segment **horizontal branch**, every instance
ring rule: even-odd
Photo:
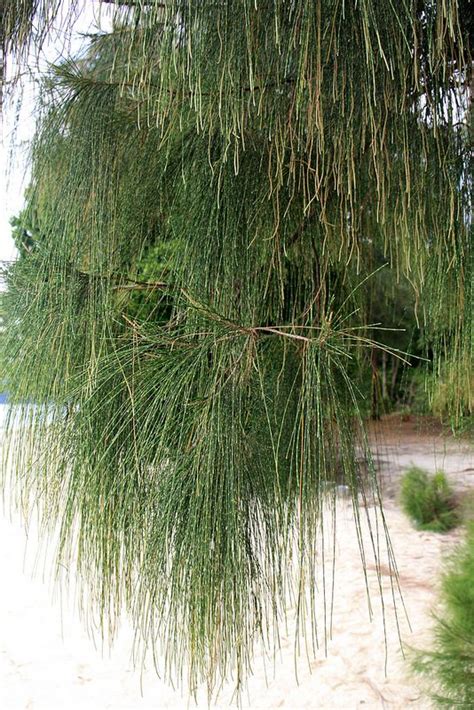
[[[101,3],[111,4],[123,6],[139,7],[148,6],[165,9],[170,6],[165,3],[161,2],[155,2],[152,0],[145,0],[140,2],[140,0],[100,0]]]
[[[135,281],[131,279],[127,279],[127,283],[113,285],[112,288],[114,290],[154,290],[159,289],[163,290],[172,287],[170,285],[164,282],[143,282]]]

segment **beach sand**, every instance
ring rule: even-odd
[[[385,550],[385,539],[379,526],[380,575],[372,552],[368,525],[363,523],[367,573],[373,615],[370,620],[366,587],[350,501],[341,498],[337,505],[336,568],[332,631],[325,647],[324,632],[320,630],[320,649],[314,654],[301,648],[295,665],[294,609],[289,608],[287,629],[281,636],[281,649],[274,659],[265,657],[257,648],[248,690],[241,697],[241,707],[258,710],[278,708],[430,708],[430,703],[411,675],[402,654],[400,636],[405,647],[427,647],[430,638],[431,612],[435,609],[441,569],[447,556],[463,535],[462,529],[443,535],[416,531],[398,508],[397,497],[399,475],[413,463],[431,471],[443,469],[461,496],[474,487],[474,462],[472,450],[468,443],[447,438],[437,426],[421,430],[418,421],[392,418],[372,427],[371,438],[381,474],[385,515],[396,559],[403,600],[397,595],[395,574]],[[164,683],[150,666],[141,673],[134,669],[131,657],[133,633],[125,622],[111,651],[96,647],[78,617],[73,600],[53,598],[48,561],[35,565],[38,547],[34,524],[31,528],[25,554],[26,533],[18,518],[5,515],[0,522],[0,563],[2,571],[0,590],[0,710],[153,710],[164,708],[209,707],[204,692],[198,693],[198,703]],[[232,683],[225,685],[214,707],[228,708],[233,696]],[[374,508],[363,509],[363,519],[372,521],[372,531],[376,530]],[[323,627],[322,593],[318,617]],[[331,541],[326,541],[327,553],[331,553]],[[330,591],[330,578],[325,587]]]

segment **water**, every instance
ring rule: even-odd
[[[5,402],[5,400],[0,400],[0,444],[5,423],[7,410],[8,408]]]

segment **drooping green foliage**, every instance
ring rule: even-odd
[[[60,563],[78,567],[94,598],[107,631],[124,608],[132,615],[144,646],[165,645],[167,675],[188,680],[191,688],[204,679],[212,692],[232,672],[240,685],[250,666],[254,641],[274,647],[288,594],[296,596],[300,620],[315,611],[315,579],[325,503],[334,504],[336,483],[347,485],[356,511],[356,534],[360,534],[359,497],[380,501],[361,416],[364,406],[357,376],[366,367],[377,370],[379,353],[398,358],[407,343],[382,328],[400,327],[401,314],[380,323],[380,299],[391,300],[382,275],[393,289],[405,289],[441,360],[469,356],[469,330],[468,137],[465,122],[470,65],[469,42],[455,2],[405,4],[382,0],[359,2],[174,2],[117,4],[113,31],[91,37],[88,49],[53,68],[43,82],[43,103],[32,147],[32,178],[22,219],[31,238],[16,264],[7,270],[6,321],[3,357],[13,408],[6,458],[18,482],[20,500],[39,504],[46,526],[60,525]],[[31,12],[41,37],[60,3],[29,7],[17,0],[9,4],[9,42],[20,49],[29,42]],[[308,602],[303,582],[312,583]]]
[[[401,483],[401,504],[404,511],[420,530],[428,530],[436,532],[444,532],[456,526],[459,521],[459,516],[455,508],[454,493],[443,472],[439,471],[430,477],[426,471],[413,467],[404,474]]]
[[[467,710],[474,706],[474,526],[471,522],[466,539],[450,561],[449,567],[443,578],[440,609],[436,616],[433,643],[429,651],[417,653],[414,662],[414,668],[425,680],[434,701],[441,707],[458,707]]]

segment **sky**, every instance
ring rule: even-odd
[[[24,201],[24,193],[29,181],[29,145],[35,129],[35,107],[37,87],[32,79],[23,80],[21,106],[16,102],[4,97],[2,129],[2,142],[0,148],[0,262],[14,259],[16,254],[11,234],[10,219],[21,211]],[[48,67],[48,63],[55,63],[62,57],[71,55],[79,50],[84,41],[81,34],[93,31],[99,27],[105,30],[110,28],[110,12],[103,8],[99,9],[99,2],[89,0],[88,4],[78,10],[77,17],[71,29],[67,34],[58,29],[54,36],[43,48],[39,60],[31,53],[28,67],[33,75],[37,76]]]
[[[18,199],[19,192],[21,195],[22,187],[19,183],[20,173],[16,171],[16,179],[9,181],[7,173],[9,168],[7,155],[8,151],[8,131],[6,125],[7,122],[4,114],[3,120],[2,133],[2,144],[0,150],[0,160],[1,170],[0,183],[1,201],[2,205],[0,211],[0,261],[11,260],[14,256],[14,247],[9,232],[9,220],[18,210],[21,206],[21,197]],[[13,197],[16,192],[17,198]],[[10,185],[6,184],[10,181]]]
[[[4,109],[2,131],[2,143],[0,151],[0,186],[2,207],[0,211],[0,261],[11,260],[15,258],[15,249],[10,234],[9,220],[20,212],[23,204],[23,195],[28,179],[27,144],[32,135],[34,129],[33,106],[33,93],[31,85],[24,88],[24,101],[18,128],[15,132],[15,108],[10,101],[4,101]]]

